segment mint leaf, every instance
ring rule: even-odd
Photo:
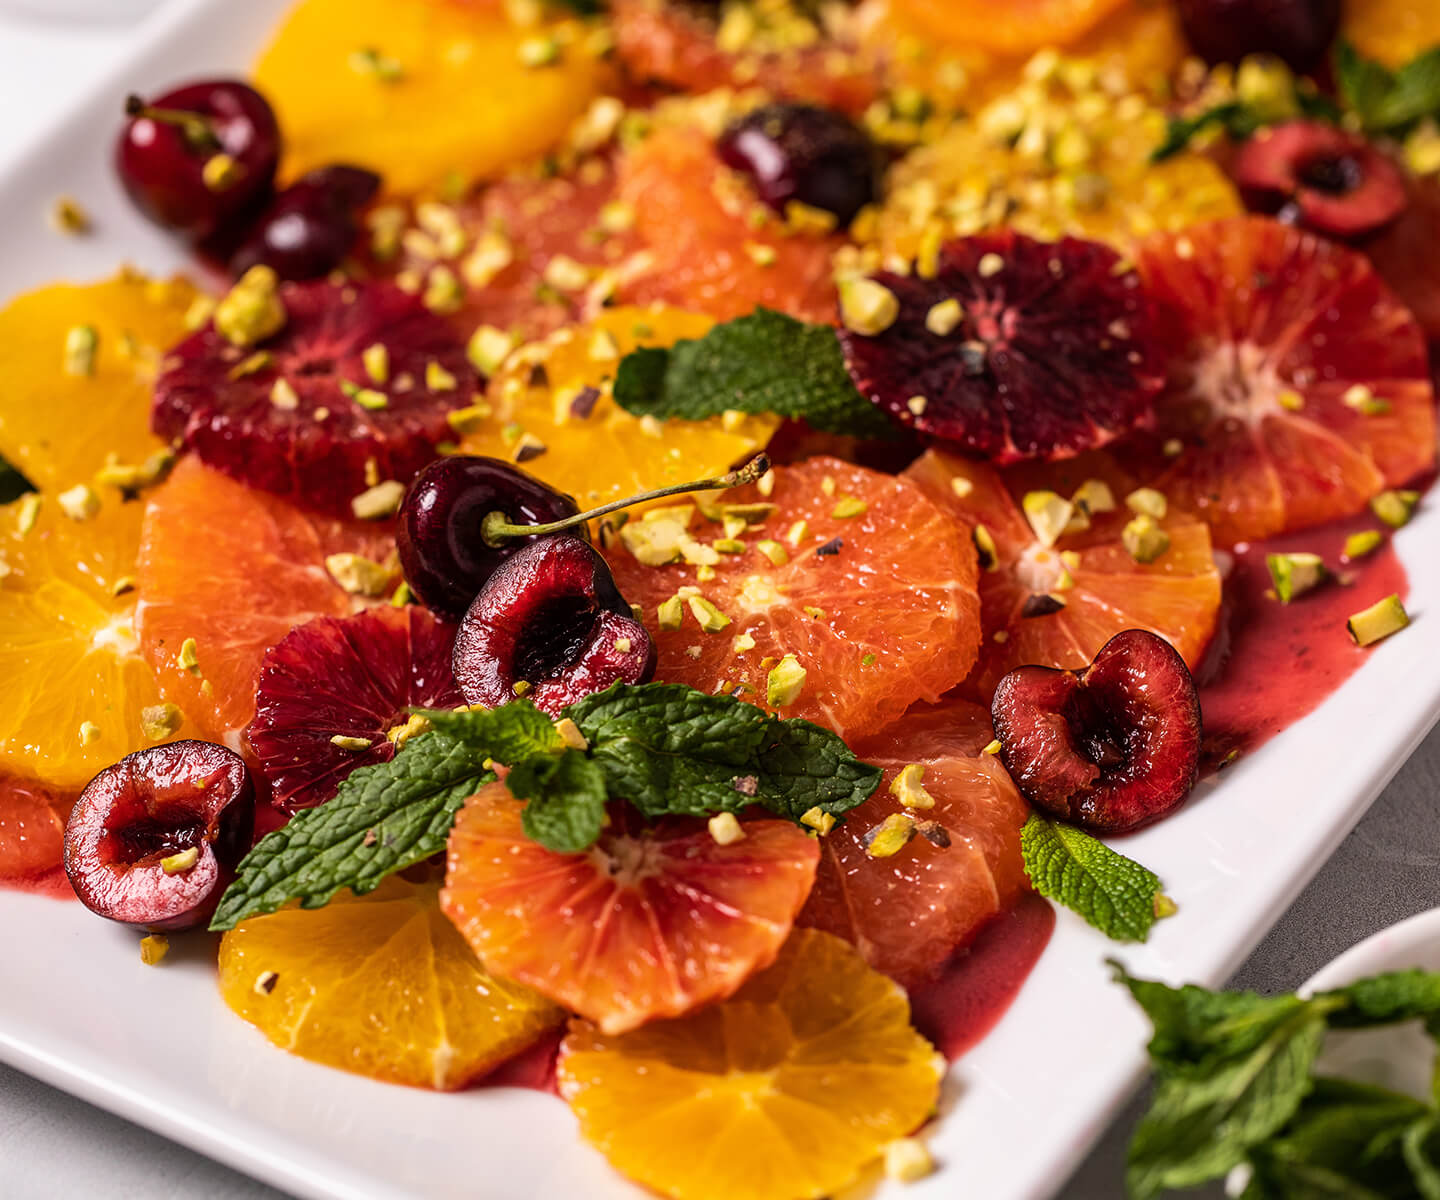
[[[1021,833],[1021,846],[1026,872],[1039,893],[1077,912],[1087,922],[1115,940],[1144,941],[1158,916],[1157,907],[1166,904],[1157,875],[1072,826],[1050,820],[1036,813],[1029,818]]]
[[[1359,981],[1342,988],[1321,995],[1344,1003],[1330,1017],[1332,1026],[1344,1028],[1360,1028],[1440,1015],[1440,973],[1410,969],[1386,973]]]
[[[1250,137],[1262,123],[1253,111],[1241,101],[1233,100],[1215,105],[1208,109],[1186,116],[1172,116],[1168,121],[1165,136],[1161,143],[1151,154],[1150,162],[1158,163],[1186,149],[1193,138],[1203,131],[1214,126],[1222,127],[1230,136],[1238,140]]]
[[[1440,1200],[1440,1136],[1440,1119],[1431,1114],[1418,1120],[1405,1131],[1401,1142],[1404,1159],[1409,1169],[1418,1194],[1425,1200]]]
[[[480,757],[489,757],[499,762],[513,765],[533,757],[559,754],[564,745],[553,722],[528,700],[518,699],[495,709],[437,710],[415,710],[427,718],[436,731],[471,744]]]
[[[780,719],[733,697],[710,695],[681,684],[654,683],[642,685],[617,684],[572,706],[568,712],[589,742],[592,757],[604,772],[610,794],[626,798],[647,816],[693,815],[739,810],[755,803],[793,821],[815,804],[837,817],[867,799],[879,784],[880,769],[860,762],[839,737],[805,721]]]
[[[834,329],[827,325],[810,325],[764,307],[750,315],[718,325],[699,340],[682,340],[667,348],[640,348],[621,360],[613,387],[617,404],[636,415],[697,420],[717,416],[728,410],[803,419],[817,430],[863,437],[890,437],[895,430],[886,416],[859,393],[849,377]]]
[[[1374,127],[1375,116],[1394,86],[1394,78],[1390,71],[1378,62],[1366,59],[1347,41],[1341,41],[1336,46],[1334,59],[1337,87],[1345,106],[1359,117],[1363,126],[1368,129]]]
[[[1440,110],[1440,46],[1421,54],[1395,71],[1389,92],[1376,102],[1370,112],[1371,128],[1382,130],[1396,130]]]
[[[21,473],[2,458],[0,458],[0,504],[6,504],[35,489]]]
[[[505,780],[506,786],[517,799],[527,801],[522,817],[522,827],[528,837],[556,853],[578,853],[595,843],[603,828],[607,798],[606,781],[601,768],[572,747],[559,756],[528,760],[511,770]]]
[[[239,864],[236,877],[222,897],[209,928],[226,931],[248,917],[273,912],[297,898],[306,909],[322,906],[345,887],[359,894],[373,890],[389,875],[443,850],[456,812],[468,797],[495,778],[471,744],[437,731],[414,736],[391,762],[357,769],[346,778],[331,801],[296,814],[287,825],[265,836]]]

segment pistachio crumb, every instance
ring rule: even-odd
[[[384,54],[375,47],[363,47],[350,54],[348,61],[351,70],[358,74],[386,83],[395,83],[401,80],[404,75],[402,64],[394,58]]]
[[[963,319],[963,310],[958,299],[951,297],[937,303],[928,310],[925,320],[926,329],[932,334],[942,337],[947,336],[957,328]]]
[[[353,752],[360,752],[368,749],[374,744],[372,739],[349,735],[337,734],[329,739],[330,743],[340,749]]]
[[[847,279],[841,283],[839,289],[842,322],[848,329],[863,336],[878,336],[893,325],[899,314],[899,302],[895,294],[883,285],[870,278]]]
[[[200,849],[196,846],[190,846],[184,850],[160,859],[160,864],[164,873],[168,875],[182,874],[193,868],[200,858]]]
[[[148,740],[159,741],[179,730],[183,722],[183,715],[176,704],[167,702],[158,705],[144,707],[141,712],[141,731]]]
[[[1164,494],[1153,488],[1143,487],[1130,492],[1125,498],[1125,504],[1133,513],[1149,515],[1158,521],[1166,516],[1168,503]]]
[[[806,540],[809,535],[808,523],[802,519],[792,524],[786,535],[786,541],[794,548],[798,548],[802,541]]]
[[[629,637],[616,637],[613,641],[613,647],[617,653],[626,654],[630,652],[632,648],[632,641]]]
[[[275,408],[287,411],[293,411],[299,408],[299,397],[293,386],[284,376],[275,378],[270,393],[270,402]]]
[[[1406,627],[1409,623],[1409,617],[1398,595],[1393,593],[1368,608],[1352,615],[1347,621],[1346,626],[1350,635],[1358,646],[1367,646],[1379,641]]]
[[[657,608],[657,622],[660,629],[665,630],[678,630],[683,624],[683,601],[679,595],[674,595],[662,602]]]
[[[934,1160],[923,1142],[914,1137],[903,1137],[888,1143],[884,1149],[884,1170],[889,1179],[904,1183],[915,1182],[932,1174],[934,1170]]]
[[[182,643],[180,650],[176,657],[176,667],[197,676],[201,674],[197,643],[195,638],[187,637]]]
[[[991,755],[998,755],[1002,747],[999,739],[994,739],[985,746],[982,750],[982,754]]]
[[[799,697],[803,689],[807,675],[806,669],[800,665],[794,654],[786,654],[767,674],[767,702],[771,708],[786,707],[793,704]]]
[[[868,652],[861,656],[861,665],[867,667],[872,666],[877,660],[877,656],[872,652]]]
[[[1283,605],[1323,584],[1331,575],[1320,556],[1312,553],[1297,553],[1275,554],[1266,555],[1266,563],[1276,597]]]
[[[970,496],[974,490],[974,482],[967,478],[956,476],[950,482],[952,492],[958,499],[964,499]]]
[[[1391,490],[1380,493],[1371,499],[1370,506],[1375,516],[1393,528],[1403,527],[1411,519],[1420,499],[1420,492],[1412,490]]]
[[[26,535],[33,530],[37,522],[42,500],[38,493],[30,492],[21,497],[16,506],[16,524],[17,532],[22,536]]]
[[[1122,545],[1135,561],[1145,563],[1153,562],[1170,549],[1170,535],[1148,514],[1143,513],[1136,516],[1126,524],[1122,531]]]
[[[87,485],[79,484],[58,494],[56,500],[65,516],[76,522],[81,522],[92,518],[99,512],[100,506],[99,496]]]
[[[990,278],[1002,271],[1005,265],[1004,260],[1000,254],[992,251],[982,255],[977,264],[977,271],[982,278]]]
[[[581,751],[589,750],[589,743],[574,720],[565,716],[555,723],[556,731],[562,741],[567,747]]]
[[[380,597],[390,590],[393,572],[383,565],[356,553],[341,552],[326,556],[324,563],[327,571],[335,582],[348,594],[370,597]]]
[[[923,763],[911,763],[902,768],[890,783],[889,792],[905,807],[926,809],[934,807],[935,803],[933,796],[921,785],[926,769]]]
[[[365,348],[361,356],[363,367],[373,383],[383,385],[389,381],[390,373],[390,361],[388,347],[382,342],[376,342]]]
[[[155,966],[161,963],[168,953],[169,947],[169,940],[167,936],[162,934],[149,934],[140,939],[140,956],[143,964],[149,966]]]
[[[868,509],[868,504],[864,501],[852,496],[847,495],[840,498],[834,506],[831,512],[832,519],[847,519],[863,515]]]
[[[93,721],[86,720],[81,723],[78,733],[79,742],[82,747],[91,745],[98,741],[102,734],[100,727]]]
[[[58,231],[70,235],[83,235],[91,232],[93,225],[88,213],[78,202],[68,195],[62,195],[56,199],[51,209],[50,217],[52,226]]]
[[[1342,558],[1348,561],[1365,557],[1374,552],[1383,542],[1384,536],[1379,530],[1367,530],[1354,533],[1347,537],[1342,550]]]
[[[687,601],[690,611],[705,632],[710,633],[718,633],[731,624],[730,618],[724,615],[713,603],[701,596],[690,596]]]
[[[914,818],[907,813],[896,812],[889,815],[881,822],[867,831],[861,839],[868,856],[874,858],[887,858],[893,856],[906,846],[914,836],[916,823]]]
[[[247,270],[215,307],[213,317],[216,329],[232,346],[249,347],[277,333],[286,324],[287,314],[279,295],[279,280],[275,270],[260,263]]]
[[[363,520],[379,520],[393,515],[398,509],[404,497],[405,491],[404,485],[394,480],[386,480],[372,486],[351,499],[351,506],[354,516]]]
[[[770,539],[766,539],[756,543],[756,549],[770,561],[772,565],[779,567],[785,565],[789,560],[789,556],[783,545],[777,541]]]
[[[63,364],[65,373],[72,376],[94,376],[99,341],[97,332],[92,325],[75,325],[67,331],[64,341]]]
[[[464,298],[464,288],[452,269],[442,263],[432,268],[427,278],[422,296],[422,303],[432,312],[442,315],[454,314],[460,307]]]
[[[227,153],[220,152],[210,155],[204,162],[201,173],[203,183],[207,190],[217,193],[222,193],[231,189],[245,176],[244,165]]]
[[[558,39],[551,35],[530,37],[522,41],[518,49],[518,56],[522,65],[533,69],[553,65],[561,59],[561,47]]]
[[[493,414],[491,406],[485,403],[477,403],[466,407],[450,411],[446,416],[447,423],[458,433],[462,435],[478,431]]]
[[[1025,493],[1022,499],[1022,509],[1031,527],[1042,546],[1051,547],[1064,531],[1074,512],[1074,504],[1049,490],[1038,490]]]
[[[707,826],[712,839],[719,845],[728,846],[744,839],[746,835],[734,813],[726,811],[716,814],[709,819]]]
[[[404,723],[399,723],[387,730],[386,739],[399,750],[412,738],[430,731],[433,727],[431,721],[421,713],[410,713]]]
[[[837,819],[817,805],[810,808],[800,817],[800,823],[814,830],[822,836],[827,835],[834,827]]]
[[[906,407],[911,414],[917,417],[922,416],[928,406],[928,398],[922,395],[915,395],[910,397],[906,401]]]

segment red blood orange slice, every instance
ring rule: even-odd
[[[916,701],[936,699],[964,678],[974,661],[980,631],[975,552],[967,529],[910,482],[822,456],[774,470],[774,487],[767,499],[755,486],[727,494],[725,500],[759,507],[765,522],[732,541],[715,524],[692,526],[691,557],[715,559],[712,578],[696,583],[702,571],[683,562],[648,567],[622,542],[613,542],[606,553],[623,596],[640,608],[658,651],[657,678],[711,691],[728,691],[785,716],[809,718],[845,737],[876,730],[897,719]],[[788,655],[807,673],[793,698],[770,692],[771,674]]]
[[[394,549],[387,527],[367,526],[304,513],[279,498],[250,489],[188,457],[151,496],[146,509],[139,557],[136,623],[144,656],[154,669],[164,695],[181,706],[193,722],[194,733],[240,749],[240,733],[254,716],[256,684],[264,652],[297,625],[318,616],[340,616],[351,612],[355,602],[326,571],[325,559],[330,553],[351,552],[381,561]],[[192,670],[176,661],[185,642],[193,637],[198,661]]]
[[[1139,267],[1169,326],[1171,380],[1156,406],[1156,437],[1137,444],[1124,460],[1178,505],[1206,519],[1218,544],[1230,545],[1328,521],[1360,511],[1371,497],[1432,467],[1435,457],[1434,400],[1423,337],[1416,322],[1361,254],[1261,217],[1222,221],[1150,240],[1139,251]]]
[[[1028,664],[1083,669],[1110,637],[1128,628],[1145,628],[1169,640],[1192,668],[1198,664],[1216,627],[1222,583],[1205,523],[1171,505],[1157,524],[1168,539],[1168,547],[1150,562],[1139,562],[1123,544],[1124,528],[1135,515],[1122,503],[1130,490],[1122,475],[1097,454],[1063,469],[1054,466],[1030,472],[1025,482],[1017,475],[1004,476],[989,466],[930,450],[904,474],[974,531],[977,542],[993,545],[993,563],[979,574],[983,637],[978,666],[966,685],[987,700],[1001,676],[1016,666]],[[1092,514],[1088,528],[1063,535],[1051,545],[1045,546],[1021,509],[1032,482],[1067,498],[1075,494],[1091,471],[1103,474],[1117,511]]]
[[[62,866],[65,821],[77,795],[73,792],[65,793],[40,783],[7,776],[0,776],[0,881],[31,881]]]
[[[521,823],[522,805],[500,784],[492,784],[467,801],[450,836],[442,908],[486,965],[498,974],[522,982],[593,1021],[607,1034],[623,1033],[657,1017],[675,1017],[708,1002],[730,996],[751,974],[774,961],[814,880],[818,849],[810,835],[788,821],[762,820],[745,823],[745,839],[721,847],[701,822],[663,822],[645,833],[628,813],[615,808],[607,831],[590,851],[568,855],[555,853],[524,836]]]

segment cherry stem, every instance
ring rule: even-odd
[[[535,525],[520,525],[512,523],[507,515],[498,511],[489,513],[481,524],[482,540],[491,547],[498,547],[504,539],[545,535],[563,532],[620,510],[642,503],[693,492],[729,489],[754,482],[770,470],[769,456],[762,452],[741,467],[724,475],[675,485],[646,492],[553,522]]]
[[[132,94],[127,97],[125,104],[126,115],[135,118],[144,118],[179,128],[188,145],[194,150],[215,150],[221,146],[215,133],[212,119],[203,114],[185,110],[161,108],[148,105],[137,95]]]

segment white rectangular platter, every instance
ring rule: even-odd
[[[161,971],[140,965],[134,935],[95,919],[79,905],[0,891],[0,928],[5,950],[0,997],[0,1060],[302,1197],[632,1198],[639,1195],[581,1143],[567,1108],[552,1097],[507,1088],[441,1096],[372,1082],[285,1056],[224,1009],[213,980],[213,938],[182,939]],[[1363,667],[1317,711],[1226,772],[1221,786],[1203,788],[1182,812],[1125,843],[1126,851],[1159,873],[1181,912],[1158,927],[1150,943],[1120,955],[1139,974],[1218,984],[1236,967],[1361,815],[1440,714],[1440,554],[1440,514],[1431,505],[1395,539],[1410,577],[1414,627],[1372,651]],[[985,1042],[952,1067],[942,1112],[930,1140],[943,1170],[903,1192],[907,1200],[967,1194],[992,1200],[1029,1200],[1053,1195],[1143,1072],[1144,1024],[1102,963],[1117,948],[1064,911],[1052,942],[1013,1007]],[[111,172],[110,149],[123,95],[218,72],[242,74],[287,0],[175,0],[147,23],[139,48],[114,74],[87,82],[84,96],[0,180],[0,299],[49,280],[100,278],[125,260],[162,272],[185,265],[176,246],[130,211]],[[61,192],[79,196],[97,219],[94,237],[66,239],[47,232],[43,214]]]

